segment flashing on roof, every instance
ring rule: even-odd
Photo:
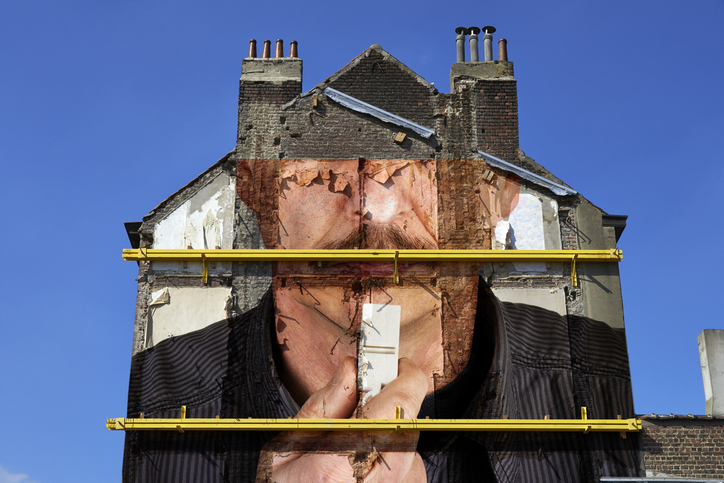
[[[411,130],[417,133],[428,140],[436,131],[423,127],[411,121],[395,115],[336,90],[330,87],[326,87],[323,92],[332,100],[344,106],[353,110],[371,115],[379,119]]]
[[[477,152],[491,165],[513,173],[527,180],[547,188],[557,195],[564,196],[577,194],[577,191],[570,188],[554,182],[526,170],[482,151],[478,150]]]

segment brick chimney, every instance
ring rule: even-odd
[[[302,60],[297,57],[297,41],[291,43],[290,57],[283,57],[283,43],[281,39],[276,42],[275,58],[270,58],[270,41],[265,41],[262,59],[256,57],[256,41],[252,40],[250,45],[249,56],[242,61],[242,74],[240,79],[239,100],[239,109],[237,143],[244,138],[244,132],[249,122],[264,118],[255,114],[252,110],[259,109],[277,108],[293,99],[302,92]]]
[[[468,89],[472,91],[475,114],[475,137],[478,149],[511,162],[518,160],[517,150],[519,146],[517,88],[512,62],[507,61],[507,43],[504,38],[499,44],[499,60],[493,60],[493,39],[494,27],[488,26],[482,28],[484,56],[482,61],[465,62],[464,52],[460,56],[460,44],[465,35],[469,35],[471,40],[470,45],[471,59],[478,59],[478,35],[481,31],[479,27],[456,28],[457,60],[452,66],[450,76],[451,94]]]

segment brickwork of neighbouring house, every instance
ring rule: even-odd
[[[654,416],[643,416],[643,430],[641,434],[643,458],[646,471],[648,476],[702,478],[724,478],[724,416]]]

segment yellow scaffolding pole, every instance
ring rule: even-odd
[[[397,250],[349,249],[339,250],[305,249],[152,249],[123,249],[123,259],[129,261],[201,261],[203,265],[202,277],[207,281],[209,262],[220,262],[239,261],[243,262],[276,261],[377,262],[393,262],[395,282],[399,283],[398,263],[433,262],[566,262],[571,264],[573,286],[578,285],[575,267],[577,262],[620,262],[622,258],[622,251],[618,249],[600,250],[420,250]]]
[[[582,419],[418,419],[256,419],[252,418],[216,419],[197,419],[184,417],[176,419],[136,419],[116,418],[108,419],[106,426],[108,430],[141,431],[175,431],[179,432],[192,431],[524,431],[547,432],[618,432],[622,434],[641,430],[642,424],[639,419],[586,419],[585,410],[582,410]],[[186,416],[184,407],[181,416]]]

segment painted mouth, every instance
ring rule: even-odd
[[[390,261],[382,262],[278,262],[276,274],[292,275],[296,273],[347,276],[359,278],[378,277],[394,277],[394,263]],[[431,262],[419,262],[415,263],[398,263],[398,275],[414,274],[419,275],[434,275],[437,270],[437,263]]]

